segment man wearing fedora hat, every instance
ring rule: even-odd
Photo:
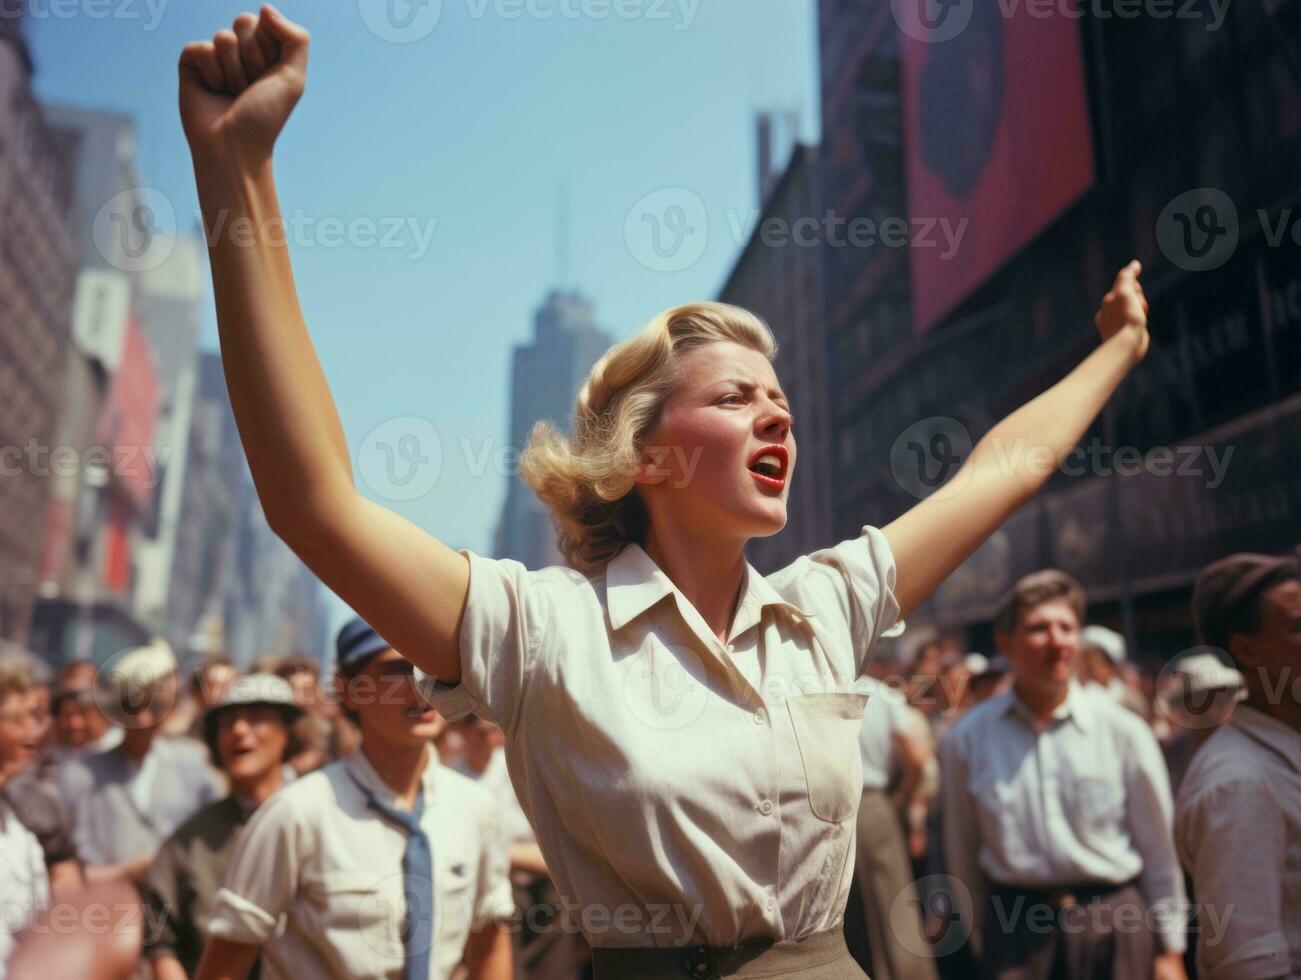
[[[515,914],[495,799],[488,790],[442,764],[430,744],[446,726],[445,720],[417,696],[411,665],[361,619],[353,619],[338,634],[336,650],[342,708],[360,724],[361,750],[294,781],[260,807],[241,837],[209,921],[210,938],[196,974],[200,980],[242,980],[257,960],[262,980],[308,977],[335,980],[365,976],[395,980],[446,980],[463,961],[472,980],[509,980],[512,970],[510,935],[502,925]]]
[[[1200,905],[1215,909],[1224,921],[1222,935],[1201,934],[1197,952],[1200,975],[1210,980],[1283,977],[1301,974],[1301,677],[1301,575],[1296,558],[1243,553],[1219,560],[1203,570],[1193,591],[1193,612],[1203,643],[1225,650],[1243,676],[1247,697],[1194,757],[1177,795],[1175,832],[1181,858],[1192,878]]]
[[[268,673],[238,676],[206,710],[201,720],[202,735],[213,760],[229,779],[230,795],[196,812],[162,845],[147,874],[146,894],[156,927],[144,936],[145,955],[152,961],[155,980],[183,980],[195,971],[206,939],[212,899],[221,885],[237,841],[252,813],[284,784],[283,766],[291,747],[291,727],[302,715],[287,681]]]
[[[160,730],[176,700],[176,660],[169,646],[159,638],[145,645],[124,651],[100,666],[95,695],[101,711],[123,729],[122,742],[112,749],[83,757],[67,759],[60,764],[58,778],[61,796],[72,812],[76,849],[87,866],[86,877],[91,881],[122,876],[141,882],[160,844],[193,812],[222,795],[222,787],[198,741],[161,735]]]

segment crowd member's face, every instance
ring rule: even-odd
[[[1274,586],[1260,597],[1258,609],[1258,627],[1254,634],[1235,634],[1230,640],[1231,651],[1249,680],[1257,685],[1266,680],[1274,682],[1281,678],[1287,679],[1286,691],[1290,694],[1292,687],[1290,680],[1301,667],[1301,580],[1287,580]],[[1270,690],[1279,689],[1275,682],[1267,685]]]
[[[391,648],[374,656],[357,676],[346,682],[343,689],[343,700],[358,716],[364,741],[388,743],[397,747],[414,747],[431,741],[441,734],[447,724],[442,715],[422,701],[416,692],[412,664]]]
[[[39,748],[41,731],[38,716],[38,706],[31,692],[16,692],[5,695],[0,701],[0,775],[7,776],[31,762]]]
[[[721,537],[740,541],[774,534],[786,524],[788,493],[797,457],[789,407],[770,362],[760,353],[732,342],[712,342],[682,355],[682,379],[667,399],[658,422],[642,441],[642,448],[654,459],[637,476],[653,524],[667,521],[670,525],[695,531],[714,541]],[[765,480],[749,467],[756,452],[770,445],[785,449],[785,459],[779,453],[780,481]]]
[[[135,691],[121,698],[119,703],[112,705],[115,718],[126,730],[140,733],[156,731],[168,717],[175,703],[178,688],[176,674],[172,673],[143,690]]]
[[[57,739],[60,745],[67,748],[80,748],[99,739],[107,729],[108,723],[95,705],[92,697],[88,693],[84,696],[71,695],[60,698],[55,718],[55,726]]]
[[[59,670],[59,681],[60,685],[72,688],[85,689],[92,689],[96,681],[98,672],[95,662],[83,660],[66,664]]]
[[[262,778],[282,764],[284,758],[289,736],[282,714],[277,708],[269,705],[251,705],[222,708],[218,717],[216,737],[218,756],[222,766],[233,782],[252,782]]]
[[[1103,651],[1095,647],[1091,647],[1084,652],[1081,659],[1083,679],[1107,686],[1115,675],[1115,670],[1111,661]]]
[[[1014,630],[997,634],[999,646],[1015,669],[1018,683],[1031,692],[1047,694],[1065,689],[1076,670],[1076,662],[1079,655],[1080,623],[1070,603],[1063,598],[1046,601],[1022,611]]]
[[[30,695],[32,706],[39,732],[38,741],[44,743],[52,732],[51,693],[49,685],[41,684],[34,687]]]

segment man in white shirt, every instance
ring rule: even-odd
[[[510,935],[503,925],[514,913],[494,798],[488,791],[442,764],[430,744],[447,722],[416,696],[411,666],[360,618],[342,628],[336,643],[343,706],[362,728],[361,750],[293,782],[263,803],[247,824],[213,904],[208,942],[196,974],[199,980],[245,979],[259,955],[261,980],[381,978],[388,980],[447,980],[464,960],[470,980],[510,980],[512,969]]]
[[[1075,683],[1085,600],[1081,586],[1061,571],[1047,570],[1024,577],[1014,587],[995,624],[996,642],[1016,673],[1012,688],[969,711],[942,745],[944,847],[948,868],[971,893],[972,940],[989,976],[999,978],[1114,978],[1118,980],[1183,979],[1185,891],[1171,836],[1172,801],[1164,761],[1148,725],[1105,695]]]
[[[1200,576],[1193,594],[1193,611],[1204,642],[1227,651],[1243,675],[1247,698],[1196,753],[1180,787],[1175,828],[1179,853],[1190,874],[1202,913],[1197,924],[1199,974],[1209,980],[1258,980],[1301,975],[1301,680],[1301,575],[1294,559],[1239,553],[1208,566]]]

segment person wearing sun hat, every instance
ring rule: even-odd
[[[224,789],[208,762],[202,745],[193,739],[162,735],[161,730],[177,699],[177,662],[169,645],[158,637],[148,643],[122,651],[99,666],[95,691],[98,708],[124,731],[121,743],[110,750],[61,762],[58,774],[60,794],[71,811],[76,849],[87,866],[86,877],[91,881],[124,875],[140,883],[161,843],[197,809],[220,798]]]
[[[204,741],[215,764],[229,778],[230,795],[197,811],[162,845],[146,877],[146,896],[156,927],[145,932],[145,953],[158,980],[187,977],[195,971],[206,939],[212,899],[220,887],[242,831],[255,810],[284,784],[283,765],[291,749],[291,727],[303,714],[287,681],[268,673],[238,676],[199,720]]]
[[[502,922],[515,914],[494,795],[441,763],[431,744],[448,723],[417,696],[410,665],[366,622],[354,618],[341,629],[335,643],[341,707],[362,729],[361,750],[294,781],[260,807],[240,839],[209,922],[209,938],[196,977],[244,978],[257,961],[262,980],[307,976],[340,980],[363,976],[407,980],[446,980],[463,960],[472,980],[508,980],[512,969],[510,936]]]
[[[1211,980],[1301,975],[1301,688],[1296,679],[1301,666],[1301,574],[1296,557],[1241,553],[1213,562],[1199,576],[1192,597],[1193,614],[1203,643],[1223,650],[1241,673],[1247,695],[1231,716],[1198,750],[1181,785],[1176,805],[1175,837],[1182,861],[1193,879],[1199,903],[1216,911],[1224,924],[1219,933],[1203,930],[1197,947],[1199,974]]]
[[[1141,717],[1147,718],[1148,706],[1143,695],[1126,683],[1120,670],[1127,661],[1126,641],[1122,635],[1106,627],[1094,623],[1082,628],[1080,639],[1082,680],[1101,686],[1113,700]]]

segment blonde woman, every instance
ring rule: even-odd
[[[272,527],[322,579],[423,672],[426,692],[452,718],[470,708],[496,721],[507,735],[509,771],[553,876],[594,952],[599,977],[726,976],[862,977],[843,946],[841,922],[853,867],[853,821],[862,783],[857,735],[866,699],[852,690],[876,644],[1042,484],[1147,349],[1146,309],[1134,262],[1120,272],[1096,319],[1103,341],[1069,376],[990,430],[954,478],[959,492],[934,495],[888,525],[805,557],[765,579],[743,558],[746,541],[782,529],[796,453],[791,411],[772,368],[773,340],[762,322],[739,307],[697,302],[667,311],[598,361],[577,399],[572,440],[542,426],[522,459],[522,474],[552,511],[570,566],[533,570],[450,548],[357,492],[343,432],[296,298],[272,174],[272,146],[305,87],[309,33],[268,6],[182,52],[180,101],[205,221],[252,219],[253,242],[219,236],[210,251],[222,351],[233,406],[262,505]],[[998,452],[1021,441],[1023,453]]]

